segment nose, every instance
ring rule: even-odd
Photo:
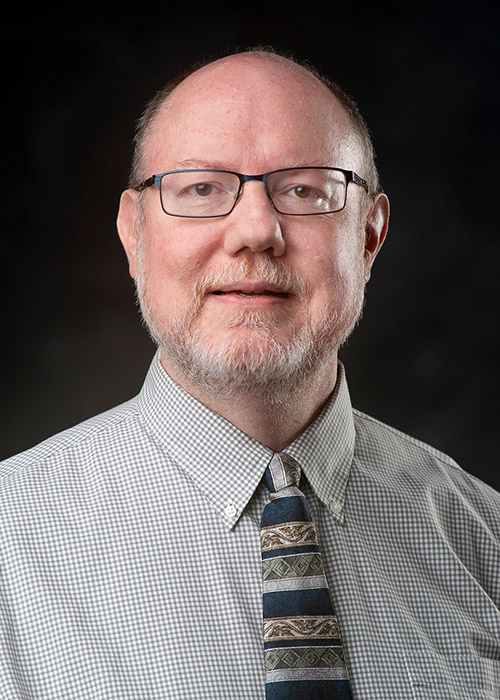
[[[226,220],[227,226],[224,245],[226,253],[233,256],[246,250],[255,253],[267,253],[277,257],[284,254],[286,247],[281,227],[278,213],[274,208],[268,196],[263,182],[246,182],[243,186],[238,202]]]

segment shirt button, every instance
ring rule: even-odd
[[[330,509],[332,513],[337,514],[337,515],[341,513],[342,509],[342,504],[336,501],[334,501],[330,503]]]
[[[234,519],[237,515],[237,511],[236,507],[232,504],[229,504],[225,507],[224,512],[226,516],[226,517],[230,519]]]

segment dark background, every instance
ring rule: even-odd
[[[98,15],[72,13],[72,19],[12,10],[2,21],[3,165],[1,253],[3,276],[1,459],[133,396],[139,389],[155,348],[140,323],[125,259],[114,227],[118,201],[127,176],[135,121],[146,99],[171,75],[192,62],[248,45],[268,44],[312,62],[354,95],[373,132],[382,182],[392,204],[390,232],[372,275],[363,322],[341,355],[347,370],[354,405],[452,455],[469,471],[500,489],[497,431],[499,262],[499,40],[496,17],[485,3],[419,3],[415,10],[399,4],[320,6],[302,3],[259,6],[254,4],[232,11],[204,5],[178,10],[168,5],[146,5]]]

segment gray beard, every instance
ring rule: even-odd
[[[202,280],[194,291],[190,310],[184,317],[170,321],[168,327],[160,325],[152,311],[140,251],[136,279],[136,293],[144,322],[154,342],[158,344],[164,355],[189,381],[204,391],[226,398],[236,395],[257,394],[265,405],[283,406],[293,393],[305,389],[313,375],[325,370],[338,349],[347,339],[361,316],[364,296],[364,282],[359,274],[355,296],[340,312],[332,307],[325,310],[321,319],[313,324],[309,320],[285,339],[276,334],[278,324],[270,315],[260,311],[246,311],[236,315],[230,324],[232,328],[246,329],[244,339],[234,334],[215,346],[208,343],[200,330],[198,321],[206,288],[253,275],[288,289],[301,298],[306,309],[307,284],[288,270],[281,262],[264,258],[258,262],[243,260],[231,270],[230,276],[210,276]]]

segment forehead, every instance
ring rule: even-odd
[[[335,97],[319,80],[295,64],[233,57],[218,62],[196,72],[177,87],[156,116],[145,145],[148,173],[180,167],[215,167],[238,170],[249,174],[298,165],[334,165],[351,169],[360,168],[361,149],[348,115]]]

